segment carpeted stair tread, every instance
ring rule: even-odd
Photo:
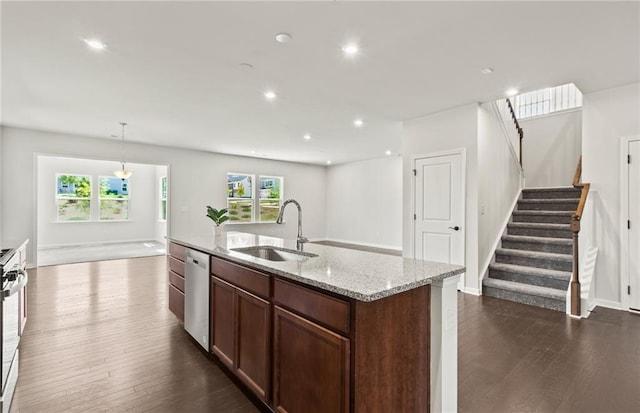
[[[566,297],[566,291],[545,287],[525,284],[504,280],[489,278],[485,278],[482,286],[503,290],[539,297],[542,297],[560,301],[565,301]]]
[[[504,235],[502,238],[503,241],[516,241],[536,243],[540,243],[562,245],[572,245],[573,242],[572,239],[561,238],[541,237],[530,236],[518,235]]]
[[[512,249],[498,248],[496,250],[496,254],[508,255],[524,257],[529,258],[539,258],[547,260],[552,260],[573,262],[573,256],[570,254],[562,254],[552,253],[533,251],[520,250]]]
[[[572,274],[571,272],[560,271],[524,266],[510,264],[500,263],[494,263],[489,266],[490,270],[491,269],[507,272],[520,273],[522,274],[533,275],[541,277],[570,281]]]
[[[574,211],[555,211],[535,210],[517,210],[513,212],[513,215],[525,215],[548,216],[567,216],[571,217],[574,213]]]
[[[518,202],[530,203],[549,204],[558,203],[562,203],[575,204],[579,202],[579,198],[559,198],[555,199],[551,198],[552,199],[546,198],[528,198],[526,199],[522,199]]]
[[[529,188],[525,188],[521,191],[526,192],[552,192],[573,191],[580,191],[580,189],[576,189],[576,188],[572,186],[568,186],[566,187],[543,187]]]
[[[571,230],[571,224],[544,223],[540,223],[518,222],[513,222],[508,224],[508,227],[521,228],[531,228],[544,229],[565,230]]]

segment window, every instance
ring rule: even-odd
[[[56,179],[57,187],[56,191],[57,213],[57,220],[62,222],[71,221],[82,221],[89,220],[90,216],[91,180],[90,176],[84,175],[62,174],[57,174]]]
[[[99,190],[100,212],[100,220],[129,220],[129,180],[115,177],[108,177],[102,176],[99,178],[100,184]]]
[[[229,173],[227,176],[227,205],[229,212],[230,222],[274,222],[277,218],[282,201],[283,183],[283,177],[263,176],[258,176],[257,182],[254,175],[246,174]]]
[[[282,201],[281,197],[282,177],[275,177],[259,176],[259,204],[260,212],[259,221],[264,222],[272,222],[276,221]]]
[[[253,185],[252,187],[253,176],[244,174],[235,174],[229,173],[227,176],[227,187],[228,199],[227,204],[229,212],[230,222],[253,222]]]
[[[165,176],[160,179],[160,219],[162,220],[166,220],[167,216],[167,177]]]
[[[572,83],[525,93],[515,96],[514,101],[514,109],[518,119],[523,119],[575,108],[582,106],[582,94],[578,88]]]

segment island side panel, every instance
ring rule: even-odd
[[[457,300],[457,285],[460,275],[432,283],[431,300],[431,401],[431,412],[457,412],[457,379],[458,342],[457,338],[458,330],[457,315],[458,311]]]
[[[354,329],[353,340],[353,413],[376,412],[429,412],[430,394],[430,285],[419,288],[371,302],[354,301],[355,310],[353,316]]]

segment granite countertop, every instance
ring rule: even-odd
[[[361,301],[369,302],[422,286],[463,273],[466,269],[461,266],[420,260],[309,243],[304,245],[304,252],[318,255],[298,261],[269,261],[238,252],[232,249],[259,246],[272,246],[295,251],[297,241],[240,232],[226,232],[221,237],[167,236],[170,241],[225,259],[286,278]]]

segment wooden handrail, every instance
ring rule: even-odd
[[[514,122],[517,131],[519,136],[519,159],[521,168],[523,166],[522,155],[522,142],[524,135],[523,129],[520,126],[516,116],[515,111],[513,107],[509,98],[507,98],[506,101],[511,114],[512,119]]]
[[[572,216],[571,224],[571,228],[573,235],[573,271],[571,283],[571,315],[580,317],[581,311],[581,291],[579,275],[579,240],[580,224],[590,187],[590,183],[581,183],[582,167],[582,157],[580,157],[575,172],[573,182],[573,187],[577,189],[581,189],[581,193],[578,205],[576,211]]]

